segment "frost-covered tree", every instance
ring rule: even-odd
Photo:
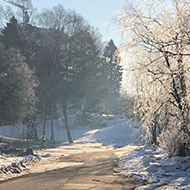
[[[12,48],[8,50],[4,50],[3,46],[1,44],[0,47],[1,52],[0,59],[0,73],[6,73],[6,76],[0,78],[0,116],[1,116],[0,120],[0,124],[15,124],[23,121],[27,117],[34,114],[36,110],[35,106],[37,102],[37,99],[35,93],[35,88],[37,87],[38,83],[32,72],[26,63],[24,57],[20,53],[18,49]]]
[[[120,47],[120,51],[123,55],[125,52],[124,60],[126,65],[125,69],[129,71],[128,74],[132,73],[133,86],[137,92],[136,111],[141,117],[147,132],[148,137],[152,143],[157,143],[158,137],[159,139],[160,145],[164,146],[172,156],[177,155],[181,156],[189,154],[189,148],[190,126],[189,119],[190,101],[189,97],[190,89],[189,75],[190,57],[189,50],[190,52],[190,38],[189,34],[190,30],[190,4],[184,0],[172,0],[168,6],[164,0],[162,3],[154,1],[150,3],[138,3],[134,5],[129,4],[121,10],[117,20],[120,24],[120,28],[126,38],[126,43],[123,43]]]

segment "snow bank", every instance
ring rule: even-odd
[[[159,148],[145,147],[140,149],[125,153],[120,158],[118,163],[119,171],[123,174],[127,176],[132,177],[137,181],[148,181],[149,185],[138,188],[139,189],[166,189],[190,189],[190,157],[177,157],[169,158],[167,154],[163,150]]]
[[[120,116],[121,115],[116,115],[118,116],[114,116],[111,120],[106,118],[106,115],[105,117],[110,127],[106,127],[102,129],[98,129],[89,131],[84,134],[84,137],[80,138],[76,141],[74,142],[79,143],[97,143],[95,142],[101,143],[104,145],[112,145],[115,147],[120,147],[125,146],[131,144],[137,143],[139,141],[138,138],[140,133],[139,130],[140,130],[139,123],[128,121]]]
[[[28,165],[35,162],[42,160],[37,156],[28,155],[23,158],[24,157],[13,157],[6,155],[4,156],[0,155],[0,177],[2,177],[4,175],[20,173],[23,171],[27,170],[27,165]]]
[[[109,145],[111,144],[116,147],[120,147],[125,146],[129,144],[133,144],[137,142],[138,138],[139,135],[138,135],[137,131],[135,131],[134,127],[133,127],[135,123],[127,122],[127,121],[116,118],[114,118],[114,124],[110,127],[102,129],[98,131],[94,134],[94,139],[95,137],[96,141],[101,143],[104,145]]]
[[[84,133],[88,132],[89,130],[96,129],[101,129],[107,127],[115,125],[113,124],[118,124],[122,121],[122,116],[120,115],[115,115],[117,116],[111,115],[99,114],[91,113],[87,113],[87,123],[81,123],[80,118],[82,113],[80,112],[79,112],[71,114],[70,112],[68,115],[69,126],[71,130],[71,133],[73,140],[76,140],[82,137],[83,137]],[[0,136],[13,137],[21,139],[23,139],[23,133],[25,139],[27,134],[26,135],[27,130],[26,127],[21,124],[17,124],[19,125],[9,126],[1,126],[0,129]],[[57,119],[53,121],[54,125],[54,135],[56,140],[59,141],[67,141],[67,135],[65,127],[64,122],[62,119]],[[49,140],[51,136],[51,124],[50,120],[47,120],[46,132],[46,136]],[[43,121],[39,119],[39,122],[37,126],[37,132],[39,136],[43,133]]]

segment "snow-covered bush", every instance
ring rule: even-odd
[[[182,132],[177,128],[173,127],[173,128],[166,129],[158,138],[158,140],[160,144],[160,146],[164,148],[168,153],[170,157],[173,156],[183,156],[190,155],[190,152],[187,146],[187,143],[188,140],[183,132]],[[186,146],[184,146],[185,144]]]

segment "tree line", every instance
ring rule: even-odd
[[[2,29],[0,37],[0,73],[6,73],[5,76],[0,77],[0,125],[4,125],[15,124],[21,122],[27,126],[28,134],[34,136],[36,129],[36,122],[40,116],[43,120],[43,133],[46,133],[47,120],[51,120],[51,141],[54,142],[54,129],[53,120],[63,116],[69,142],[73,142],[68,125],[68,110],[73,109],[78,110],[82,110],[84,118],[87,111],[94,112],[98,112],[105,111],[105,99],[106,95],[112,92],[112,87],[119,89],[119,86],[115,87],[115,83],[119,83],[121,76],[120,74],[112,75],[118,71],[118,69],[114,69],[117,64],[113,57],[114,53],[110,49],[116,48],[112,40],[105,49],[100,38],[100,34],[79,14],[74,11],[69,10],[65,10],[63,6],[59,4],[49,9],[45,9],[40,12],[32,13],[33,8],[29,0],[24,1],[25,4],[27,1],[29,6],[24,14],[15,14],[9,7],[9,15],[0,15],[2,23],[7,20],[6,24]],[[112,82],[108,85],[108,80],[112,76]],[[6,8],[0,7],[2,11],[6,12]],[[112,72],[106,72],[111,67]]]

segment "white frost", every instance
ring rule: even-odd
[[[121,156],[118,163],[119,167],[119,171],[123,174],[127,176],[133,177],[136,181],[146,181],[150,184],[139,188],[139,190],[146,189],[150,190],[151,189],[190,189],[190,157],[177,157],[169,158],[165,152],[159,148],[147,147],[143,147],[143,148],[126,153]]]

